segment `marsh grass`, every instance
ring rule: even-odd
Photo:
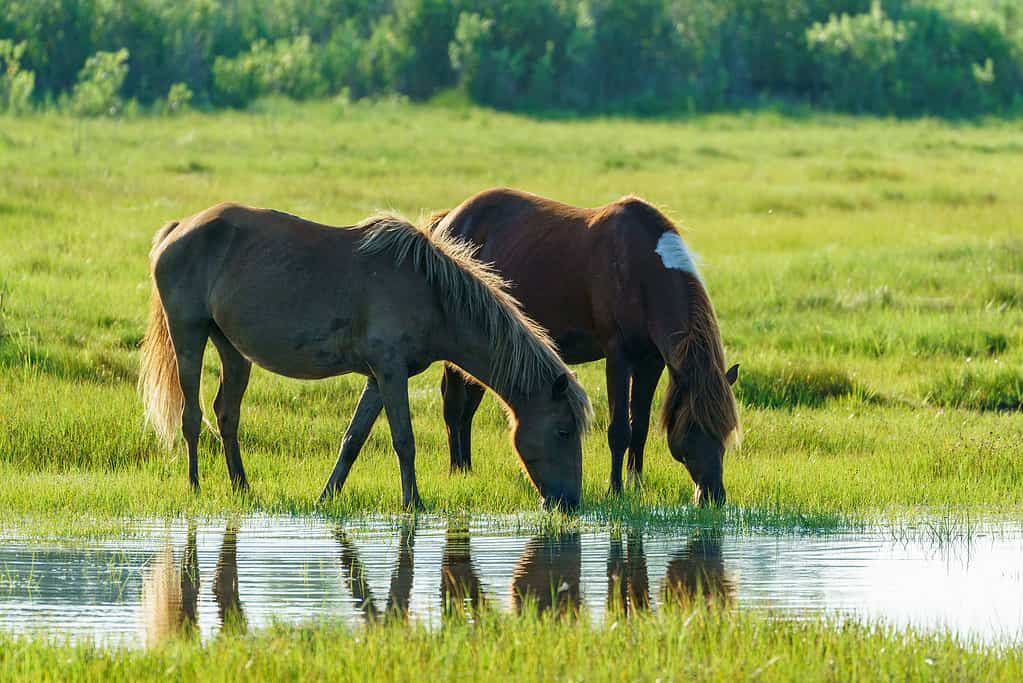
[[[396,102],[296,104],[273,100],[245,112],[187,113],[177,117],[79,121],[53,114],[0,120],[4,147],[0,162],[0,513],[0,525],[32,523],[55,532],[64,527],[93,533],[126,519],[257,512],[354,516],[398,511],[397,467],[384,424],[377,424],[342,496],[321,507],[315,502],[361,388],[361,377],[301,383],[256,370],[243,409],[240,441],[253,490],[247,497],[231,494],[217,437],[204,431],[200,448],[201,494],[187,491],[181,447],[168,454],[144,428],[133,385],[148,296],[146,256],[152,233],[165,222],[227,199],[274,207],[333,224],[352,224],[378,208],[394,208],[412,217],[454,205],[479,189],[503,183],[582,205],[598,205],[630,192],[642,194],[686,227],[686,239],[702,257],[704,273],[719,316],[729,362],[742,362],[737,393],[743,403],[744,445],[726,458],[729,505],[714,523],[807,530],[942,505],[978,511],[1019,510],[1023,502],[1023,422],[1016,371],[1023,366],[1023,252],[1015,227],[1023,202],[1012,180],[1023,175],[1018,122],[964,125],[765,113],[705,116],[681,121],[539,120],[460,105],[418,107]],[[476,420],[474,473],[449,477],[436,367],[410,385],[420,487],[430,513],[526,515],[529,525],[569,523],[534,519],[538,501],[510,452],[506,417],[489,397]],[[693,485],[654,429],[647,445],[645,487],[619,500],[607,499],[606,400],[602,363],[575,368],[598,410],[595,429],[584,441],[584,506],[581,524],[697,523],[705,513],[688,507]],[[208,412],[220,370],[212,349],[206,359],[202,396]]]
[[[957,371],[947,370],[924,388],[928,399],[932,404],[957,408],[988,411],[1023,411],[1023,370],[1010,367],[985,367],[976,369],[968,368]]]

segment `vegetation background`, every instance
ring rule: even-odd
[[[263,95],[277,94],[300,99],[342,94],[354,98],[397,93],[419,101],[457,84],[478,104],[544,113],[619,112],[654,114],[745,108],[767,102],[821,106],[843,111],[906,115],[933,114],[957,116],[1019,111],[1023,101],[1023,6],[1014,0],[449,0],[94,0],[7,0],[0,9],[0,59],[7,62],[7,80],[18,72],[35,74],[31,100],[35,104],[67,104],[82,113],[101,114],[117,108],[112,93],[145,105],[180,106],[189,99],[207,106],[243,106]],[[21,107],[26,90],[24,78],[13,99]]]

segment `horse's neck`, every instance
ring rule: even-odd
[[[445,360],[454,364],[499,395],[515,412],[517,408],[526,397],[519,392],[509,387],[495,386],[495,364],[503,361],[494,357],[489,336],[473,326],[451,324],[445,336],[447,341],[443,356]]]

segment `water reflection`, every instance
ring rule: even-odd
[[[649,579],[646,558],[644,551],[642,534],[629,528],[626,532],[626,538],[624,546],[621,531],[612,532],[610,541],[607,566],[608,589],[607,606],[609,610],[620,610],[626,614],[631,611],[646,609],[650,607]]]
[[[668,563],[664,588],[664,600],[688,604],[695,598],[701,598],[709,604],[727,604],[735,593],[735,586],[725,570],[721,548],[722,538],[719,531],[698,531],[693,533],[683,549],[673,555]]]
[[[542,612],[552,610],[561,613],[577,610],[580,604],[580,587],[582,554],[579,532],[548,536],[544,535],[535,536],[531,539],[516,566],[512,582],[512,593],[516,610],[520,612],[527,607],[532,607]]]
[[[173,637],[187,634],[194,631],[197,621],[199,581],[198,564],[195,545],[196,529],[194,523],[189,527],[186,545],[180,568],[176,565],[171,544],[167,541],[150,566],[143,571],[141,601],[146,645],[151,646],[157,645]]]
[[[462,616],[475,614],[485,605],[482,585],[473,564],[471,553],[470,533],[467,525],[448,525],[446,530],[441,572],[441,604],[446,614],[456,613]]]
[[[593,621],[698,602],[726,609],[765,609],[799,616],[831,611],[907,624],[951,626],[962,634],[1000,639],[1023,636],[1023,574],[1017,569],[1023,546],[1021,529],[993,536],[979,532],[968,545],[945,547],[895,536],[886,530],[826,535],[731,534],[711,529],[647,531],[631,528],[579,533],[523,535],[493,531],[484,519],[478,522],[423,518],[348,526],[331,521],[285,517],[252,517],[215,523],[180,522],[140,529],[124,539],[45,544],[9,535],[0,544],[0,629],[19,632],[53,631],[76,639],[154,645],[173,637],[212,639],[221,631],[246,631],[272,623],[327,618],[358,624],[389,618],[436,626],[449,619],[474,619],[482,608],[570,615],[582,610]]]
[[[239,594],[237,547],[238,524],[229,522],[225,530],[215,570],[212,590],[218,609],[219,621],[222,627],[237,632],[245,632],[247,625]],[[185,558],[195,554],[195,540],[192,536],[190,549],[186,548]]]
[[[175,637],[190,636],[197,632],[199,596],[201,588],[197,544],[197,527],[195,522],[189,522],[179,568],[175,563],[172,545],[167,541],[150,566],[142,572],[141,609],[147,647],[157,645]],[[246,631],[246,622],[239,595],[238,582],[237,544],[238,524],[229,522],[224,532],[213,578],[212,592],[217,606],[219,627],[234,631]]]

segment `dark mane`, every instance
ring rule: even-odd
[[[725,357],[716,315],[704,285],[694,268],[692,273],[678,271],[686,284],[689,304],[689,318],[685,330],[674,337],[669,360],[669,382],[661,414],[661,424],[672,440],[681,439],[693,423],[727,446],[737,442],[740,436],[740,426],[737,407],[732,389],[725,376]],[[658,209],[639,197],[627,196],[610,205],[623,207],[649,230],[655,231],[655,238],[666,233],[681,234],[673,222]],[[690,258],[695,264],[695,257],[690,253]]]
[[[690,316],[687,332],[679,334],[672,350],[671,366],[679,370],[669,370],[669,381],[661,413],[661,424],[672,440],[682,439],[693,422],[708,434],[721,441],[726,447],[737,443],[740,437],[740,426],[738,412],[732,388],[725,377],[725,357],[715,312],[703,285],[697,278],[687,274],[683,277],[689,284]]]

